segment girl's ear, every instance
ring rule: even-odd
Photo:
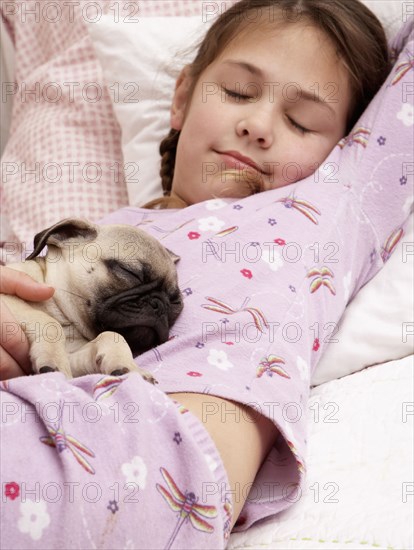
[[[186,110],[190,100],[190,91],[192,80],[189,74],[189,66],[186,66],[181,72],[176,82],[174,95],[170,115],[170,124],[172,129],[181,130],[184,122]]]

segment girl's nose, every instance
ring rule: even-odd
[[[249,140],[257,142],[261,147],[266,148],[271,146],[274,138],[272,120],[271,114],[267,112],[259,113],[255,112],[241,119],[236,126],[236,132],[239,137],[247,136]]]

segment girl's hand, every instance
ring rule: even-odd
[[[0,380],[4,380],[31,373],[31,366],[29,356],[29,346],[26,338],[19,325],[7,306],[0,298],[0,323],[1,327],[0,340]],[[40,301],[48,299],[53,295],[54,289],[42,283],[39,283],[26,274],[4,266],[0,266],[0,293],[5,294],[15,295],[25,300],[32,301]]]

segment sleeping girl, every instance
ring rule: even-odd
[[[2,504],[2,536],[6,548],[226,548],[231,530],[244,530],[260,520],[281,512],[298,500],[306,485],[307,412],[310,378],[349,301],[384,265],[401,235],[412,204],[412,179],[402,173],[412,154],[412,133],[401,117],[403,85],[412,77],[412,21],[402,27],[393,47],[397,60],[391,70],[385,33],[377,19],[359,0],[241,0],[217,19],[203,39],[193,62],[184,68],[177,81],[171,108],[171,130],[161,144],[163,197],[140,208],[127,207],[106,217],[101,223],[126,223],[141,227],[182,258],[177,267],[185,308],[173,328],[168,342],[138,357],[140,366],[152,372],[160,384],[153,388],[133,372],[119,377],[94,374],[67,381],[59,372],[30,377],[25,344],[10,344],[2,350],[2,391],[7,413],[1,427],[4,440],[2,455],[3,478],[20,496]],[[35,299],[46,299],[54,292],[2,267],[4,291]]]

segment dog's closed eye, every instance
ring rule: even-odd
[[[141,264],[137,262],[137,268],[135,269],[129,265],[122,262],[118,260],[112,259],[104,261],[109,271],[113,273],[117,274],[123,278],[127,277],[131,280],[131,276],[135,283],[144,284],[144,271]]]

